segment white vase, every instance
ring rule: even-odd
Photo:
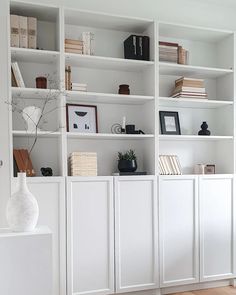
[[[25,108],[24,107],[22,114],[23,117],[27,124],[27,132],[32,133],[36,131],[36,125],[38,124],[40,117],[42,113],[41,109],[37,107],[33,106],[29,106]],[[38,131],[41,131],[39,130],[41,129],[37,128]]]
[[[18,191],[11,196],[8,202],[6,212],[7,221],[10,229],[14,231],[19,232],[33,231],[37,224],[39,214],[39,210],[37,200],[29,190],[27,186],[26,179],[26,173],[18,173]]]

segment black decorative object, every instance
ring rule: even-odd
[[[130,93],[129,85],[127,84],[121,84],[120,86],[119,84],[119,89],[118,93],[121,94],[125,95],[129,95]]]
[[[52,168],[48,167],[45,168],[43,167],[40,169],[43,176],[53,176],[53,173]]]
[[[129,150],[123,154],[120,152],[118,154],[118,168],[120,172],[135,172],[137,169],[137,164],[135,152],[133,150]]]
[[[150,40],[149,36],[130,35],[124,42],[124,55],[125,59],[148,60],[150,60]]]
[[[204,121],[201,126],[201,129],[198,133],[198,135],[206,136],[210,136],[211,132],[208,130],[206,129],[208,129],[208,125],[206,121]]]
[[[178,112],[171,112],[165,111],[161,111],[159,112],[160,120],[161,134],[172,135],[179,135],[181,134],[179,120]]]
[[[128,134],[146,134],[141,130],[135,130],[135,125],[131,124],[130,125],[126,125],[125,128],[125,133]]]

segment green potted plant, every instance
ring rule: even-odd
[[[118,168],[120,172],[135,172],[137,169],[137,158],[135,154],[134,150],[130,149],[130,150],[124,153],[119,152],[118,155]]]

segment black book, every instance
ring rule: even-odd
[[[142,59],[145,60],[149,61],[150,59],[150,38],[147,36],[143,36],[142,39]]]
[[[135,176],[142,175],[147,175],[147,172],[117,172],[119,173],[114,173],[113,176],[128,176],[135,175],[133,176],[137,175]]]
[[[137,52],[137,36],[135,35],[130,35],[124,42],[124,55],[125,59],[138,59]]]

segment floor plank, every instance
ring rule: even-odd
[[[236,295],[236,288],[230,286],[228,287],[219,288],[209,289],[201,290],[189,292],[177,293],[171,294],[174,295]]]

